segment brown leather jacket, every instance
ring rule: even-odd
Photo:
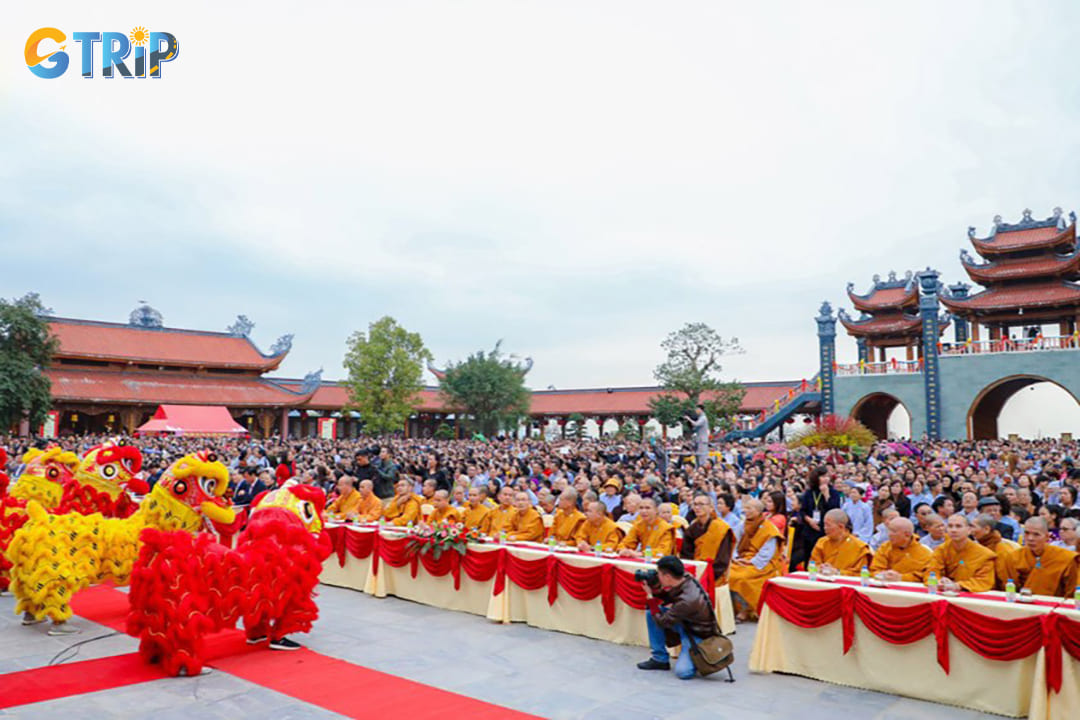
[[[705,638],[720,634],[717,621],[712,605],[700,584],[693,576],[686,574],[681,584],[673,588],[654,592],[654,596],[668,607],[662,607],[660,613],[653,616],[657,625],[665,630],[668,646],[680,645],[680,636],[672,630],[677,624],[681,624],[693,635],[698,638]]]

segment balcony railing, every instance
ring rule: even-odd
[[[1075,349],[1080,348],[1080,334],[1060,336],[1037,336],[1033,338],[985,340],[971,341],[961,344],[939,344],[939,355],[946,356],[1022,352],[1033,352],[1054,350]]]
[[[893,359],[882,362],[862,362],[851,364],[836,364],[835,369],[836,375],[841,376],[866,375],[909,374],[922,373],[922,360],[903,360]]]

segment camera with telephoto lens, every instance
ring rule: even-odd
[[[635,570],[634,577],[635,581],[644,582],[654,587],[659,585],[658,571],[654,569],[649,569],[647,570]]]

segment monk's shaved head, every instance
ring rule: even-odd
[[[974,520],[974,524],[987,530],[991,530],[995,529],[996,521],[992,516],[984,513],[977,516]]]
[[[1049,533],[1050,529],[1048,523],[1044,518],[1037,516],[1031,516],[1024,523],[1025,532],[1030,529],[1043,532],[1041,533]]]
[[[889,530],[909,536],[913,535],[914,531],[914,526],[910,519],[898,516],[888,521],[887,526]]]
[[[850,520],[848,516],[842,509],[832,509],[827,512],[825,516],[826,519],[846,526]]]

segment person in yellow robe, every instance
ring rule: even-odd
[[[940,589],[947,591],[985,592],[994,589],[996,555],[971,538],[971,525],[963,513],[956,513],[949,517],[947,524],[948,539],[934,551],[929,568],[929,572],[935,572],[940,579]]]
[[[489,535],[493,510],[486,505],[487,495],[486,487],[474,486],[469,489],[467,502],[462,514],[462,520],[467,528],[476,529],[482,534]]]
[[[688,525],[683,534],[683,543],[679,553],[682,558],[711,563],[716,586],[727,583],[727,573],[731,562],[734,546],[734,534],[728,524],[717,516],[715,506],[710,496],[704,493],[698,493],[692,498],[691,507],[695,520]]]
[[[895,517],[886,524],[889,540],[882,544],[875,553],[869,571],[877,578],[886,582],[924,582],[933,553],[928,547],[914,539],[914,525],[908,518]]]
[[[489,523],[489,534],[494,537],[504,530],[508,532],[511,523],[516,513],[516,509],[513,503],[514,493],[513,489],[508,486],[503,486],[499,491],[497,496],[498,504],[491,512]]]
[[[1033,594],[1065,598],[1072,598],[1078,583],[1078,554],[1067,549],[1050,545],[1049,526],[1043,518],[1036,516],[1028,519],[1024,525],[1024,545],[1007,556],[1004,563],[1006,579],[1013,579],[1018,590],[1027,587]]]
[[[614,551],[621,540],[621,533],[613,520],[608,517],[606,508],[602,502],[594,501],[586,504],[585,521],[580,524],[575,537],[578,549],[584,552],[595,549],[597,543],[600,543],[602,550],[608,552]]]
[[[643,558],[645,549],[650,548],[654,558],[658,559],[663,556],[673,554],[675,542],[674,528],[659,517],[656,501],[650,498],[642,498],[638,507],[638,516],[619,545],[619,554],[624,557]]]
[[[357,519],[361,522],[376,522],[382,513],[382,502],[380,498],[373,493],[373,481],[366,479],[360,482],[358,488],[358,492],[360,499],[357,509]]]
[[[551,530],[552,535],[558,543],[570,545],[575,544],[575,538],[578,530],[585,521],[585,516],[577,507],[577,492],[572,488],[567,488],[559,496]]]
[[[850,518],[843,510],[833,509],[826,512],[824,519],[825,536],[817,541],[811,553],[811,561],[816,562],[820,570],[825,574],[838,574],[848,576],[858,576],[864,566],[869,568],[872,560],[872,554],[868,545],[853,535],[849,529]]]
[[[737,619],[743,621],[755,617],[758,603],[764,584],[770,579],[783,574],[785,565],[782,553],[780,532],[774,523],[767,521],[763,515],[764,507],[760,500],[750,498],[743,498],[744,523],[742,535],[736,548],[736,554],[729,571],[729,586],[733,600],[739,608]]]
[[[506,528],[508,540],[513,541],[538,542],[542,540],[544,535],[544,526],[542,517],[536,509],[532,507],[528,493],[519,491],[514,494],[515,512],[512,516],[509,524]]]
[[[336,484],[338,495],[326,508],[327,517],[336,520],[353,520],[358,518],[358,510],[361,500],[360,494],[355,488],[355,478],[344,474],[338,479]]]
[[[461,520],[458,509],[451,506],[449,493],[444,489],[436,490],[432,498],[433,511],[429,519],[430,524],[451,523],[459,523]]]
[[[395,496],[383,506],[383,517],[389,522],[397,526],[403,526],[417,522],[420,516],[420,502],[412,491],[412,481],[402,478],[395,484]]]
[[[1003,539],[1000,533],[996,528],[997,521],[990,515],[985,513],[976,516],[971,522],[972,532],[972,538],[984,547],[995,553],[995,588],[1002,591],[1007,577],[1005,564],[1006,558],[1013,552],[1016,547]]]

